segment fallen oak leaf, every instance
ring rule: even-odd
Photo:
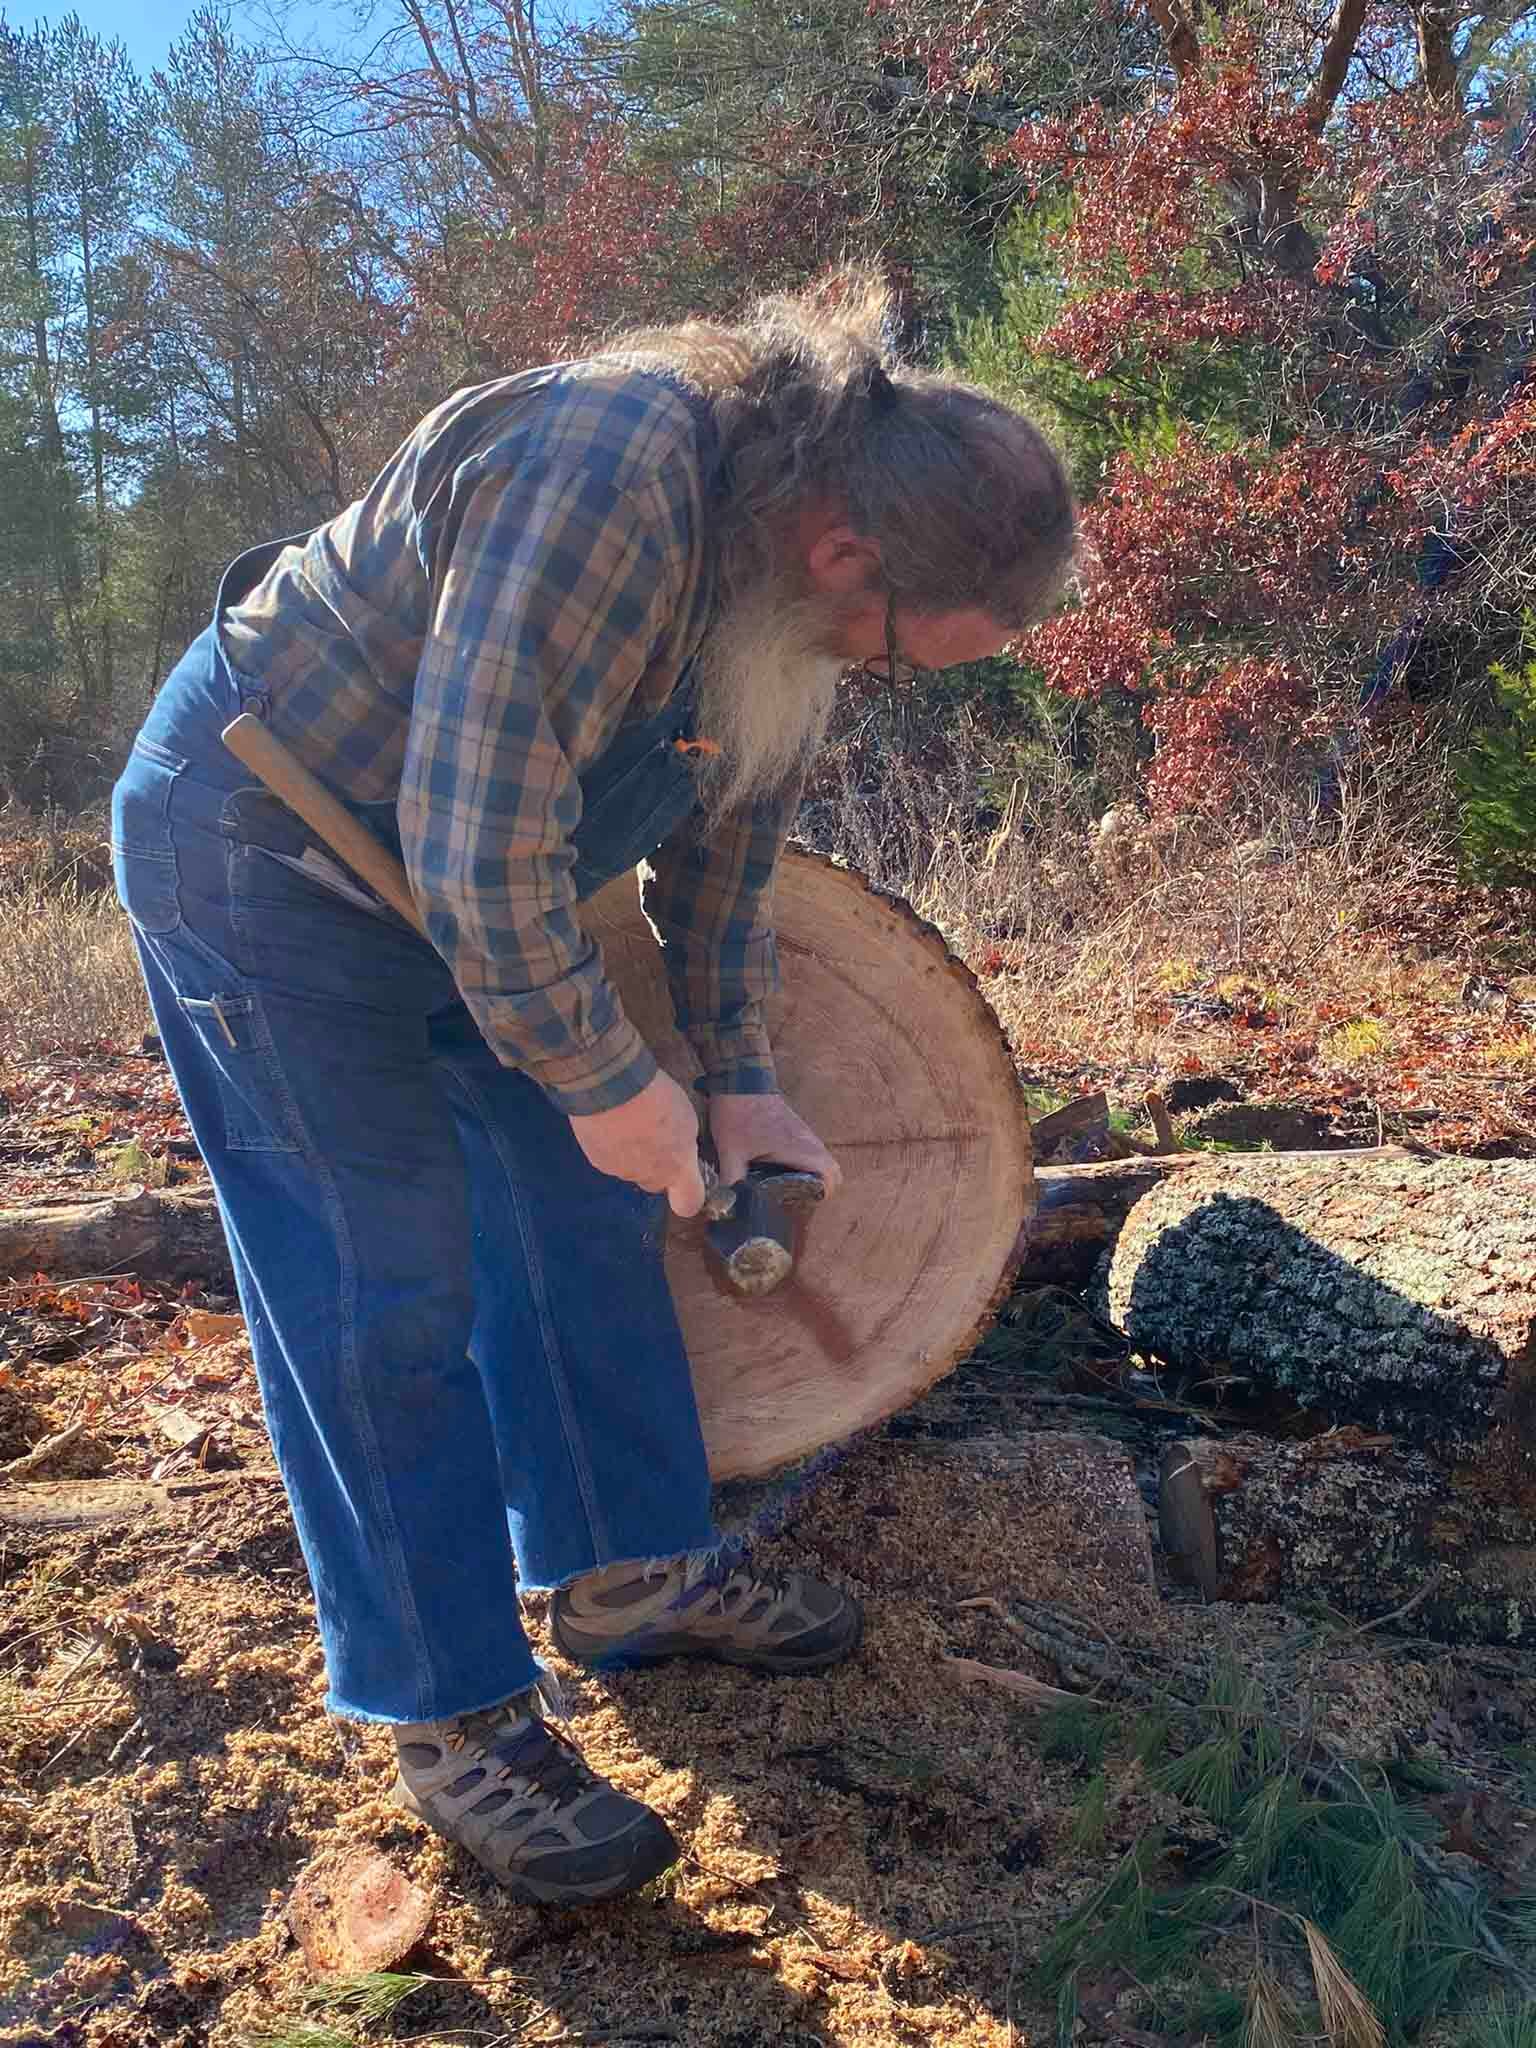
[[[244,1335],[246,1327],[243,1316],[190,1308],[185,1311],[175,1332],[188,1347],[220,1344]]]
[[[795,1950],[794,1958],[842,1981],[850,1983],[871,1981],[876,1974],[869,1958],[842,1955],[834,1952]]]

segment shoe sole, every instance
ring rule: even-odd
[[[566,1885],[499,1868],[438,1822],[411,1792],[399,1776],[390,1795],[391,1803],[472,1858],[508,1895],[524,1903],[546,1905],[599,1904],[634,1893],[677,1862],[682,1850],[658,1816],[656,1830],[636,1838],[648,1847],[619,1878],[608,1881],[602,1889]]]
[[[557,1647],[571,1661],[590,1671],[609,1672],[649,1667],[676,1660],[709,1661],[772,1675],[806,1675],[825,1670],[845,1660],[860,1646],[864,1631],[863,1609],[856,1608],[852,1631],[844,1642],[809,1657],[796,1658],[758,1651],[736,1651],[699,1642],[691,1634],[652,1639],[642,1647],[609,1652],[590,1651],[568,1639],[557,1617],[550,1628]]]

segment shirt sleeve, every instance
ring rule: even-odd
[[[467,1005],[500,1061],[527,1071],[568,1115],[616,1107],[638,1093],[657,1072],[656,1062],[629,1020],[575,909],[573,836],[583,813],[579,776],[611,739],[676,605],[678,576],[659,509],[590,471],[523,463],[513,472],[462,478],[435,547],[434,604],[420,659],[400,785],[399,816],[405,865],[433,943],[448,963]]]
[[[676,835],[654,856],[644,892],[645,911],[660,935],[674,1010],[702,1065],[704,1084],[709,1093],[776,1094],[778,1086],[763,1008],[780,983],[773,919],[773,891],[778,862],[801,795],[799,781],[705,834],[686,831]]]

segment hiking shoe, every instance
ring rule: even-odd
[[[862,1608],[850,1595],[805,1573],[754,1571],[740,1548],[730,1547],[711,1566],[684,1559],[648,1569],[622,1565],[591,1574],[556,1593],[551,1610],[551,1631],[562,1654],[591,1669],[613,1669],[658,1662],[675,1656],[704,1658],[772,1673],[811,1673],[841,1661],[859,1644],[863,1625]]]
[[[394,1728],[401,1771],[393,1793],[394,1802],[464,1849],[514,1896],[534,1903],[571,1904],[609,1899],[640,1887],[678,1859],[680,1848],[662,1819],[642,1803],[621,1793],[589,1768],[568,1738],[541,1720],[536,1693],[527,1693],[490,1711]]]

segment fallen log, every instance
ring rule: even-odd
[[[1131,1208],[1172,1176],[1214,1164],[1211,1153],[1199,1150],[1036,1168],[1037,1209],[1021,1230],[1019,1283],[1026,1285],[1086,1286],[1102,1253],[1115,1241]],[[1223,1154],[1218,1164],[1235,1175],[1291,1158],[1317,1161],[1319,1153]],[[1397,1145],[1326,1154],[1336,1164],[1347,1159],[1349,1172],[1362,1162],[1423,1157]]]
[[[241,1486],[267,1490],[280,1482],[275,1472],[243,1470],[212,1474],[189,1474],[185,1478],[161,1482],[109,1479],[63,1480],[0,1486],[0,1532],[50,1532],[126,1523],[142,1527],[155,1518],[172,1514],[181,1503]]]
[[[134,1187],[118,1194],[0,1208],[0,1276],[44,1272],[61,1279],[121,1270],[158,1282],[202,1278],[223,1289],[234,1284],[213,1195],[205,1188],[163,1191]],[[1021,1284],[1083,1285],[1105,1248],[1114,1241],[1131,1207],[1172,1175],[1210,1163],[1210,1155],[1198,1151],[1037,1168],[1038,1210],[1020,1232]],[[1235,1173],[1293,1155],[1230,1155],[1222,1162]],[[1397,1148],[1348,1153],[1351,1164],[1376,1158],[1413,1156]]]
[[[1171,1176],[1135,1204],[1120,1231],[1108,1272],[1107,1311],[1138,1350],[1179,1367],[1283,1391],[1304,1406],[1365,1424],[1437,1453],[1489,1499],[1536,1517],[1536,1161],[1491,1162],[1414,1156],[1299,1154],[1206,1163]]]
[[[229,1257],[216,1207],[207,1189],[178,1191],[132,1188],[119,1195],[0,1208],[0,1276],[40,1272],[64,1279],[121,1272],[174,1285],[188,1279],[203,1279],[225,1289],[233,1286]]]
[[[1395,1620],[1423,1634],[1454,1643],[1524,1643],[1536,1627],[1536,1522],[1463,1483],[1427,1452],[1398,1448],[1391,1438],[1343,1428],[1298,1444],[1253,1436],[1175,1441],[1162,1455],[1159,1492],[1160,1535],[1172,1573],[1216,1601],[1316,1600],[1368,1621]]]

